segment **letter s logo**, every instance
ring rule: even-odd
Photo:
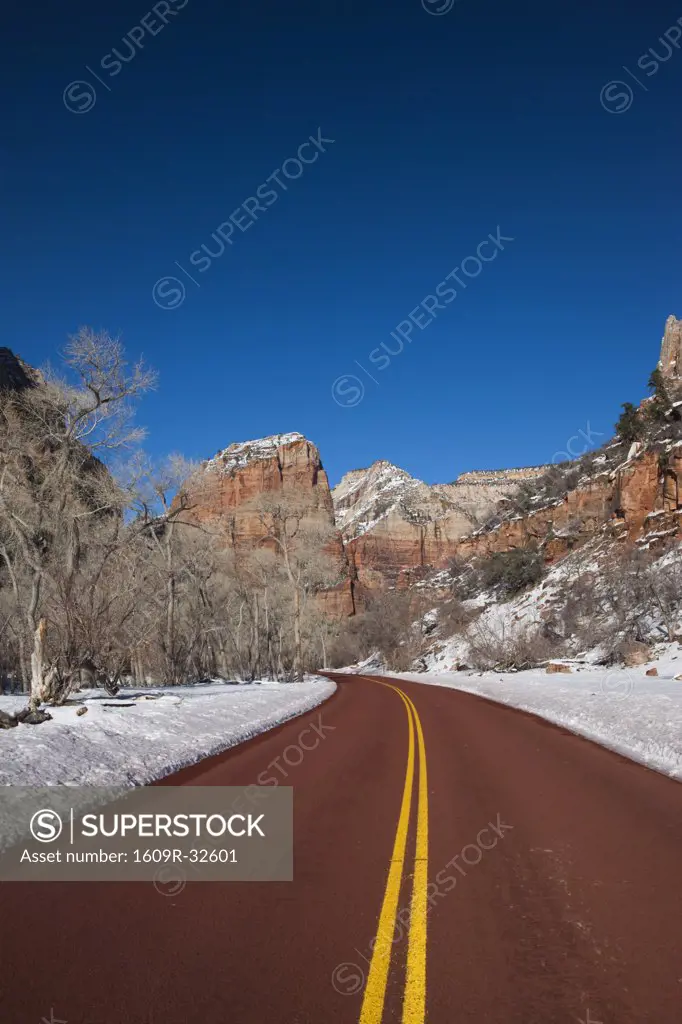
[[[354,407],[363,399],[365,391],[364,385],[357,376],[350,374],[343,374],[334,381],[332,385],[332,396],[336,404],[341,407],[348,408]]]
[[[32,817],[30,823],[30,829],[31,833],[36,840],[43,843],[52,842],[60,836],[63,828],[63,823],[60,817],[56,811],[49,809],[44,809],[35,813]]]

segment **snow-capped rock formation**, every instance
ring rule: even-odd
[[[510,497],[521,482],[539,476],[545,467],[464,474],[451,484],[428,485],[388,462],[378,461],[366,469],[353,471],[345,475],[332,493],[337,524],[360,582],[367,587],[409,582],[430,568],[444,566],[457,551],[460,538],[475,531],[503,497]]]
[[[190,507],[188,516],[196,522],[210,526],[225,543],[237,550],[245,550],[258,544],[262,539],[264,529],[257,507],[259,497],[265,495],[289,495],[304,512],[306,524],[328,538],[324,548],[338,564],[339,574],[345,580],[339,588],[327,593],[326,603],[335,614],[346,615],[353,612],[352,584],[341,534],[335,529],[333,507],[327,475],[322,465],[319,450],[300,433],[292,432],[250,441],[233,443],[206,462],[183,488]]]
[[[297,432],[290,432],[244,442],[236,442],[219,452],[210,460],[204,463],[204,469],[229,474],[235,470],[245,468],[250,462],[261,461],[266,461],[277,457],[277,452],[296,442],[307,442],[303,435]],[[319,461],[319,452],[311,445],[316,453]]]
[[[407,503],[421,491],[429,492],[427,486],[403,470],[382,459],[366,469],[355,470],[346,474],[332,492],[336,523],[346,541],[354,539],[375,527],[380,520]]]
[[[293,432],[249,441],[233,443],[202,464],[200,470],[186,488],[191,498],[193,515],[198,521],[218,523],[230,536],[235,546],[257,539],[262,532],[250,506],[260,495],[271,492],[295,495],[308,507],[308,515],[317,517],[321,524],[333,524],[333,508],[328,480],[321,461],[318,448],[299,433]]]

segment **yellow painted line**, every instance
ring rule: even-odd
[[[426,1009],[426,971],[428,888],[428,783],[424,735],[419,715],[411,699],[397,687],[379,680],[373,680],[397,692],[404,703],[408,719],[408,759],[401,808],[387,884],[361,1012],[359,1024],[381,1024],[390,965],[392,942],[395,928],[404,863],[410,813],[415,764],[414,725],[416,730],[419,759],[419,772],[415,859],[411,901],[407,961],[402,1020],[403,1024],[424,1024]]]
[[[424,1024],[426,1011],[426,970],[428,895],[428,787],[425,742],[419,716],[411,699],[405,695],[414,715],[416,725],[419,756],[419,777],[417,823],[414,873],[411,905],[406,978],[403,1006],[402,1024]]]
[[[415,762],[414,728],[409,706],[405,703],[408,722],[408,752],[405,779],[400,811],[383,902],[380,914],[378,928],[365,988],[359,1024],[381,1024],[383,1013],[397,912],[404,865],[410,814]]]

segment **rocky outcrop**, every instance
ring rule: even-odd
[[[677,378],[682,377],[682,320],[678,320],[673,314],[667,318],[661,345],[661,352],[659,365],[664,375],[671,378]]]
[[[544,464],[540,466],[495,470],[473,471],[462,473],[453,483],[432,485],[431,490],[435,493],[442,496],[453,505],[469,523],[466,534],[480,526],[494,511],[500,502],[513,498],[521,484],[532,483],[540,478],[550,467]]]
[[[389,462],[381,460],[367,468],[348,472],[332,492],[336,524],[341,531],[345,541],[350,541],[372,529],[385,517],[409,501],[421,489],[425,489],[425,485]]]
[[[547,562],[554,562],[596,534],[605,531],[614,538],[652,547],[679,535],[682,516],[680,486],[682,479],[682,441],[662,449],[644,449],[634,444],[627,458],[611,472],[602,473],[584,482],[562,499],[545,508],[503,522],[499,527],[463,538],[458,545],[461,557],[467,559],[534,544],[542,548]]]
[[[0,347],[0,390],[20,391],[28,387],[43,383],[44,379],[40,371],[28,365],[10,349],[6,347]]]
[[[257,440],[232,444],[207,461],[185,489],[189,496],[195,521],[214,525],[229,538],[235,548],[252,543],[262,535],[262,527],[250,506],[262,494],[281,492],[304,497],[311,514],[319,517],[321,521],[333,521],[333,510],[328,482],[317,448],[298,433],[276,435]]]
[[[402,587],[418,580],[435,567],[444,566],[458,549],[460,539],[474,531],[502,497],[511,495],[520,482],[541,474],[541,468],[466,474],[451,484],[430,486],[383,460],[366,469],[349,472],[331,494],[318,449],[302,435],[294,432],[230,445],[204,464],[184,488],[193,521],[209,526],[234,550],[246,550],[260,542],[264,529],[255,508],[261,495],[287,493],[306,503],[306,520],[328,531],[335,521],[337,530],[327,549],[338,565],[343,584],[319,598],[332,614],[350,614],[355,608],[354,580],[367,589],[397,585]]]
[[[635,442],[628,452],[622,442],[611,443],[594,462],[608,468],[582,480],[565,497],[523,514],[507,515],[497,528],[474,531],[458,541],[456,554],[466,560],[533,544],[541,548],[547,562],[552,563],[599,532],[605,533],[614,539],[652,548],[660,547],[682,536],[682,441],[660,439],[660,435],[651,435],[648,442]],[[667,320],[661,346],[659,366],[667,379],[669,397],[674,398],[679,391],[682,375],[682,321],[671,315]],[[468,474],[473,480],[486,479],[488,474]],[[506,471],[506,475],[528,473],[532,476],[536,471]],[[669,422],[671,437],[679,436],[672,430],[674,416]],[[645,398],[642,408],[653,400]]]
[[[520,483],[539,477],[546,467],[466,473],[450,484],[428,485],[388,462],[380,461],[366,469],[353,471],[345,475],[332,493],[337,524],[344,538],[348,555],[360,585],[371,589],[388,585],[404,586],[419,579],[431,569],[444,566],[458,550],[460,539],[476,530],[493,511],[500,499],[512,497]]]
[[[352,583],[341,536],[334,526],[334,513],[328,480],[317,447],[299,433],[286,433],[246,442],[234,443],[208,460],[183,488],[190,510],[188,514],[193,521],[209,526],[228,545],[238,551],[244,551],[257,545],[263,538],[263,526],[257,511],[258,499],[265,495],[290,495],[304,510],[306,523],[312,528],[319,527],[320,534],[332,535],[326,546],[327,552],[337,564],[341,584],[332,591],[326,591],[321,600],[331,614],[347,615],[353,612]]]
[[[35,438],[41,438],[45,454],[43,465],[47,468],[54,457],[55,445],[65,442],[65,412],[55,401],[55,396],[47,392],[47,382],[43,373],[23,360],[8,347],[0,346],[0,402],[11,402],[16,417],[28,427]],[[68,459],[79,481],[78,491],[83,503],[93,509],[99,508],[100,500],[97,490],[103,478],[109,478],[109,470],[84,442],[73,440],[69,446]],[[39,400],[47,395],[50,399],[45,406]],[[109,515],[114,514],[111,510],[100,514]],[[52,423],[52,428],[48,429],[47,422]]]
[[[398,513],[392,513],[380,521],[375,527],[346,544],[349,559],[360,584],[369,589],[380,588],[384,586],[404,586],[417,581],[432,568],[445,565],[457,550],[459,539],[466,530],[466,522],[459,516],[447,516],[420,523],[409,522]]]

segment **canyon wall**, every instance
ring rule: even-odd
[[[276,500],[280,497],[293,503],[302,513],[307,531],[325,538],[324,549],[334,563],[341,581],[337,587],[323,593],[318,600],[334,615],[349,615],[354,611],[352,581],[341,535],[335,526],[330,487],[317,447],[299,433],[288,433],[231,445],[203,464],[183,488],[190,510],[186,517],[213,530],[219,540],[237,551],[247,551],[261,543],[265,530],[261,518],[263,500]]]
[[[459,541],[459,554],[465,559],[483,556],[525,546],[531,543],[542,546],[547,562],[554,562],[598,532],[603,531],[612,536],[647,545],[655,545],[680,534],[680,482],[682,478],[682,442],[669,445],[665,451],[642,449],[635,444],[629,457],[612,472],[599,474],[569,493],[565,498],[537,511],[506,521],[494,530],[478,532]]]
[[[202,464],[182,488],[190,507],[186,516],[216,533],[216,542],[243,553],[264,542],[263,501],[282,499],[296,503],[313,538],[332,560],[339,583],[317,597],[332,616],[350,615],[361,605],[363,591],[408,586],[447,566],[453,558],[475,558],[533,543],[539,545],[550,563],[600,531],[641,544],[655,545],[680,534],[682,450],[676,404],[669,410],[671,431],[663,420],[664,440],[634,444],[629,452],[621,443],[605,447],[590,472],[562,500],[548,501],[535,511],[514,515],[514,497],[520,487],[540,479],[549,466],[466,472],[450,483],[429,485],[384,460],[346,474],[332,492],[317,447],[299,433],[278,434],[258,440],[232,444]],[[682,376],[682,321],[672,316],[666,320],[659,365],[667,381],[669,396],[679,395]],[[42,376],[7,349],[0,347],[0,389],[22,389],[43,383]],[[497,511],[506,517],[497,528],[486,526]],[[538,487],[537,504],[551,491]]]
[[[373,589],[389,586],[407,586],[421,578],[432,569],[444,567],[459,550],[460,539],[476,530],[494,511],[500,499],[512,497],[520,484],[538,478],[547,467],[465,473],[450,484],[428,485],[388,462],[380,461],[363,470],[355,470],[345,475],[332,493],[337,524],[343,535],[349,560],[361,588]]]
[[[568,495],[532,512],[513,515],[514,497],[521,485],[531,484],[545,474],[549,466],[466,472],[449,484],[428,485],[383,459],[364,469],[352,470],[331,492],[317,447],[300,434],[288,434],[232,445],[204,464],[191,485],[192,513],[199,522],[210,523],[236,550],[258,543],[263,527],[253,509],[259,496],[276,493],[291,494],[304,501],[309,518],[328,530],[337,525],[329,546],[344,582],[325,598],[332,614],[351,614],[366,590],[408,586],[449,564],[453,557],[471,558],[534,543],[539,545],[550,563],[601,530],[642,543],[677,535],[679,526],[678,477],[682,469],[682,447],[671,442],[665,451],[635,445],[630,453],[614,444],[600,460],[604,470],[580,482]],[[682,322],[671,316],[666,322],[659,364],[668,380],[678,382],[682,369]],[[501,525],[491,529],[483,525],[504,507],[508,510]]]

